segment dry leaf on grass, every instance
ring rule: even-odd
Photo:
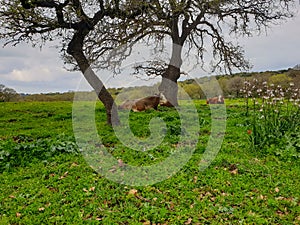
[[[229,172],[234,175],[238,174],[238,169],[235,169],[231,171]]]
[[[192,218],[190,218],[183,224],[186,224],[187,225],[192,223]]]
[[[135,189],[131,189],[128,193],[128,195],[136,195],[138,191]]]

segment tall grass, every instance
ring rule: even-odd
[[[291,83],[285,87],[264,82],[260,82],[254,78],[252,81],[245,81],[242,91],[244,93],[246,109],[246,113],[249,123],[249,128],[248,133],[250,142],[254,150],[266,149],[266,148],[279,150],[280,149],[287,149],[287,146],[291,146],[295,152],[300,152],[298,140],[300,136],[299,132],[300,118],[300,90]]]

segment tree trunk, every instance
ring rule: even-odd
[[[119,125],[120,121],[118,115],[117,107],[115,103],[113,98],[106,88],[102,82],[94,72],[91,68],[89,63],[83,52],[83,45],[84,37],[87,35],[88,31],[77,31],[74,35],[71,41],[68,46],[67,52],[74,57],[82,73],[87,81],[91,86],[97,94],[99,100],[103,103],[106,110],[107,120],[108,125]]]
[[[177,81],[180,77],[180,68],[182,64],[181,54],[182,50],[182,46],[177,44],[173,43],[172,52],[172,56],[169,64],[168,67],[165,72],[162,76],[162,81],[159,87],[159,91],[164,94],[164,95],[168,101],[173,106],[178,106],[178,101],[177,97],[178,93],[178,86]]]

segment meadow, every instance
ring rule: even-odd
[[[253,146],[251,136],[253,128],[249,121],[248,109],[245,108],[244,100],[226,100],[226,130],[220,151],[205,171],[198,170],[211,133],[211,111],[204,100],[195,100],[200,126],[198,141],[192,156],[179,172],[156,184],[141,186],[132,186],[114,182],[92,169],[86,161],[75,141],[72,124],[72,102],[36,102],[0,103],[0,224],[139,224],[143,225],[160,224],[300,224],[300,165],[297,133],[292,143],[282,143],[281,139],[267,146]],[[129,124],[134,135],[143,138],[150,135],[149,122],[154,117],[161,117],[167,124],[166,137],[160,146],[149,151],[133,151],[121,143],[116,136],[113,129],[106,124],[105,111],[101,104],[97,102],[96,111],[97,130],[104,146],[112,155],[126,163],[136,165],[151,165],[159,162],[171,155],[178,142],[178,137],[181,133],[178,113],[173,109],[159,107],[158,111],[153,110],[137,113],[129,113]]]

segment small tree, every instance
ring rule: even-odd
[[[242,89],[244,85],[244,81],[241,77],[237,76],[234,77],[230,79],[229,79],[227,87],[228,91],[232,94],[234,93],[235,97],[240,97],[239,94],[240,96],[241,89]]]
[[[0,84],[0,102],[8,102],[10,101],[17,96],[17,92],[14,89],[10,88],[4,86],[6,85]]]

